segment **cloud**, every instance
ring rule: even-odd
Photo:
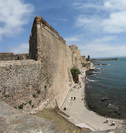
[[[115,11],[122,11],[126,10],[125,6],[126,8],[126,1],[124,0],[118,1],[120,0],[106,0],[104,3],[104,7],[105,7],[112,11],[112,10]]]
[[[7,51],[12,52],[16,54],[23,53],[28,53],[29,52],[28,48],[29,50],[29,44],[28,43],[24,43],[15,47],[12,47]]]
[[[103,36],[99,38],[95,38],[92,40],[88,40],[88,41],[87,43],[86,38],[82,37],[82,35],[77,35],[79,36],[72,36],[68,38],[65,38],[67,42],[69,42],[71,44],[73,43],[78,46],[78,47],[81,51],[81,55],[86,55],[86,56],[90,55],[92,58],[101,57],[115,57],[126,56],[126,51],[125,53],[126,46],[124,45],[116,44],[112,44],[109,42],[114,41],[117,39],[116,36]]]
[[[126,32],[126,11],[124,12],[122,12],[112,13],[108,19],[104,19],[102,22],[102,25],[100,26],[103,26],[103,30],[109,33],[119,33]]]
[[[74,43],[79,42],[79,37],[75,36],[72,37],[64,38],[66,40],[67,44],[72,45]]]
[[[103,36],[105,37],[95,39],[93,42],[98,43],[105,43],[109,41],[111,41],[115,39],[117,39],[113,36]]]
[[[89,3],[75,2],[73,5],[74,9],[75,9],[81,12],[79,14],[76,18],[75,21],[75,27],[80,27],[86,30],[86,31],[93,32],[98,32],[111,33],[109,34],[113,33],[117,34],[118,33],[122,33],[126,32],[126,1],[124,0],[119,1],[119,0],[104,0],[100,3],[94,2],[96,3],[88,2]],[[84,11],[88,10],[92,11],[92,13],[86,12]]]
[[[126,56],[125,50],[126,48],[126,46],[115,45],[107,44],[108,43],[104,44],[100,44],[100,43],[98,44],[94,43],[91,43],[84,45],[82,43],[81,48],[80,46],[82,52],[80,53],[83,55],[87,55],[85,56],[89,55],[93,58],[98,57],[121,57]]]
[[[27,24],[29,22],[29,18],[34,9],[33,5],[29,4],[23,2],[23,0],[0,0],[0,39],[3,36],[11,36],[21,32],[23,28],[23,25]]]
[[[91,2],[86,2],[88,3],[80,2],[74,2],[73,5],[74,9],[79,10],[84,10],[87,9],[85,10],[90,9],[96,9],[100,10],[98,9],[102,10],[103,8],[101,5],[100,7],[101,3],[98,3],[98,0],[97,3],[98,4]]]
[[[101,23],[98,22],[101,22],[99,16],[93,16],[93,17],[89,15],[82,15],[82,14],[78,16],[75,21],[75,27],[78,28],[78,27],[82,29],[80,30],[85,30],[87,33],[87,31],[90,32],[97,32],[101,31]]]

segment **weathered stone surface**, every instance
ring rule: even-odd
[[[76,66],[81,69],[80,52],[76,46],[71,46],[71,48],[66,44],[62,37],[59,36],[58,32],[57,32],[45,21],[40,17],[36,17],[33,24],[32,31],[29,42],[30,42],[30,49],[29,54],[32,59],[41,61],[42,65],[42,78],[45,78],[45,81],[43,83],[48,85],[46,98],[50,99],[51,102],[50,105],[54,106],[55,102],[55,98],[56,99],[59,106],[61,106],[66,95],[69,89],[69,84],[73,83],[72,78],[70,71],[70,68]],[[74,48],[74,53],[73,51]]]
[[[29,103],[27,102],[31,100],[33,101],[35,99],[32,95],[37,93],[37,90],[35,89],[40,89],[38,90],[42,89],[38,87],[42,84],[41,83],[42,79],[41,78],[42,71],[41,70],[41,63],[37,62],[33,60],[28,60],[16,61],[12,60],[14,61],[1,61],[0,64],[0,95],[3,100],[12,105],[18,107],[20,104],[25,103]],[[40,98],[39,100],[41,100]],[[33,102],[32,104],[34,104]]]
[[[0,53],[0,61],[3,60],[13,60],[14,58],[14,54],[12,53]]]
[[[14,60],[22,60],[29,59],[29,54],[28,53],[24,54],[25,53],[21,54],[7,53],[0,53],[0,61]]]
[[[82,65],[81,66],[82,57],[79,55],[81,55],[80,51],[76,45],[71,45],[69,46],[72,52],[72,58],[73,66],[78,68],[81,69]]]
[[[15,109],[8,105],[4,102],[0,100],[0,133],[63,133],[60,131],[55,130],[55,126],[53,122],[45,120],[45,119],[35,116],[31,115],[29,115],[25,114],[27,113],[23,113],[20,111]]]

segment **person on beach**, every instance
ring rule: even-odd
[[[71,97],[71,100],[73,100],[73,97]]]
[[[74,97],[74,100],[76,100],[76,97]]]
[[[115,126],[115,122],[113,120],[110,126]]]
[[[108,123],[109,119],[107,118],[105,118],[105,122],[103,123]]]
[[[66,107],[64,107],[64,112],[66,109]]]

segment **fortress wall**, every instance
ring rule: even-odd
[[[86,56],[81,56],[82,57],[82,61],[85,65],[86,61]]]
[[[9,60],[13,60],[14,58],[14,54],[12,53],[0,53],[0,61],[4,60],[3,61]]]
[[[73,82],[72,77],[70,72],[70,68],[76,65],[74,64],[73,59],[73,52],[65,42],[62,37],[60,37],[58,33],[46,22],[40,17],[36,17],[33,25],[32,32],[33,32],[30,37],[30,46],[31,48],[33,44],[35,47],[35,42],[36,44],[36,48],[35,48],[37,52],[36,54],[35,51],[30,50],[30,56],[32,59],[36,59],[41,61],[42,65],[42,78],[45,78],[46,76],[46,79],[44,84],[47,84],[48,86],[46,98],[50,99],[52,104],[55,100],[56,99],[59,106],[61,106],[66,95],[69,89],[69,85]],[[34,37],[35,39],[35,40],[33,39]],[[36,40],[37,38],[37,42]]]
[[[29,59],[29,53],[25,53],[27,54],[24,53],[22,54],[15,54],[14,56],[14,60],[24,60]]]
[[[33,94],[34,94],[36,87],[38,88],[40,86],[41,80],[42,71],[41,70],[41,63],[37,62],[33,60],[26,60],[16,61],[12,60],[14,61],[0,61],[0,97],[5,101],[10,104],[18,105],[23,102],[27,102],[30,100],[31,100]]]
[[[29,53],[24,54],[26,53],[21,54],[7,53],[0,53],[0,61],[5,61],[9,60],[7,61],[12,60],[22,60],[29,59]]]
[[[81,68],[80,53],[80,52],[76,46],[74,45],[70,47],[67,45],[65,40],[60,36],[59,35],[57,31],[53,28],[44,20],[40,17],[36,17],[33,24],[32,31],[30,36],[29,45],[29,56],[28,58],[28,54],[20,54],[14,55],[14,57],[12,58],[19,59],[24,59],[31,58],[27,60],[18,60],[4,61],[0,61],[0,96],[3,100],[12,105],[17,107],[21,104],[24,103],[28,103],[28,101],[32,100],[32,104],[34,104],[34,107],[38,107],[40,109],[48,105],[49,108],[49,106],[54,107],[57,100],[57,102],[60,108],[73,82],[72,76],[70,70],[70,68],[75,67]],[[40,94],[37,94],[37,90],[40,90]],[[30,109],[32,108],[26,108],[29,106],[25,106],[26,110]],[[33,94],[37,95],[35,96],[37,97],[33,97]]]
[[[71,45],[69,46],[72,52],[72,60],[74,67],[76,67],[80,69],[81,69],[82,65],[81,66],[82,58],[80,55],[81,55],[80,51],[76,45]]]

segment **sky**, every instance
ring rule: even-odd
[[[104,57],[121,57],[126,56],[126,0],[0,0],[0,52],[12,52],[16,54],[21,53],[28,53],[29,45],[29,38],[33,22],[35,16],[40,16],[48,22],[66,41],[67,45],[77,45],[81,52],[81,55],[91,56],[91,58]]]

